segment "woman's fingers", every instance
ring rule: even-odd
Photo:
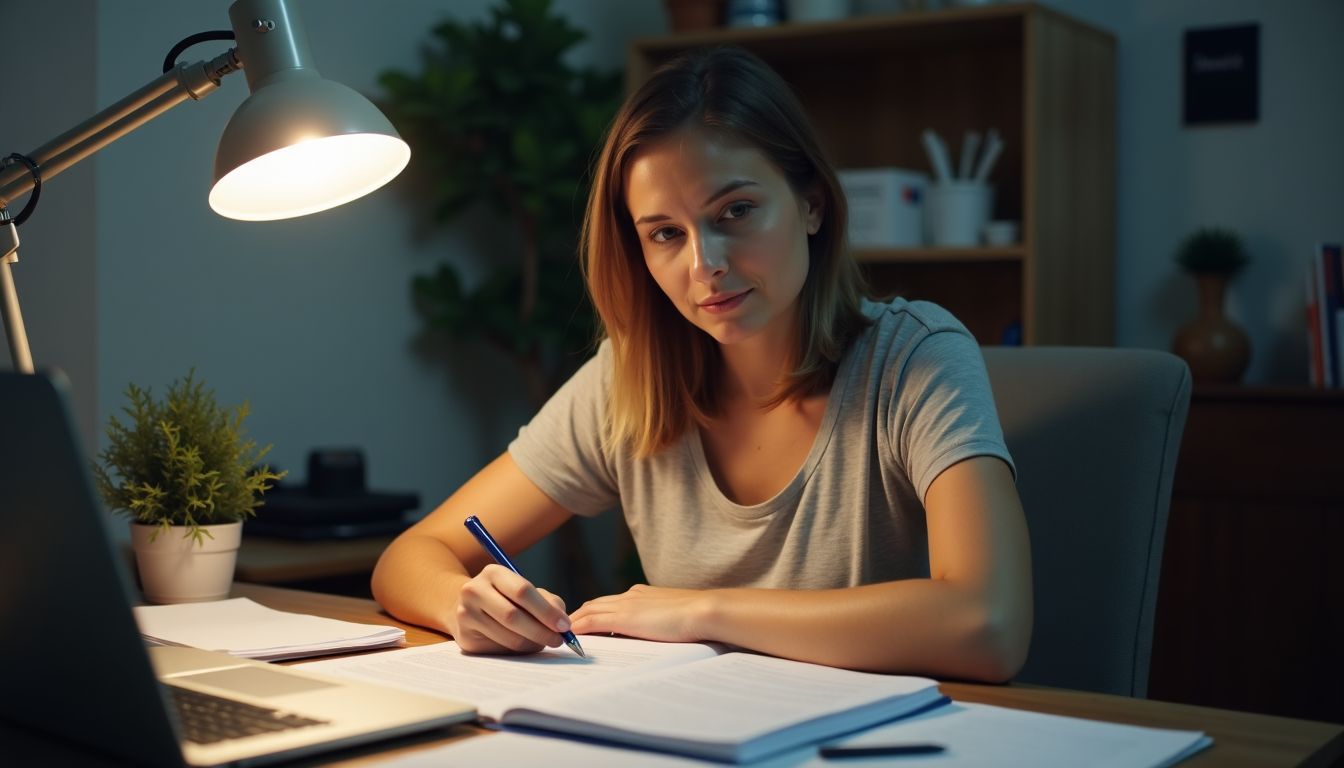
[[[490,565],[463,587],[458,609],[459,629],[463,635],[468,635],[464,649],[478,652],[484,650],[477,641],[483,640],[498,646],[498,649],[524,653],[537,651],[546,646],[558,646],[563,641],[557,632],[569,629],[570,623],[562,601],[553,594],[538,589],[525,579],[502,566]]]

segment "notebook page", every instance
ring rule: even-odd
[[[395,687],[415,692],[463,701],[476,705],[481,718],[497,720],[511,704],[545,691],[564,689],[569,682],[583,680],[586,687],[606,678],[617,678],[631,672],[657,669],[694,660],[714,657],[718,652],[710,645],[657,642],[595,635],[581,637],[580,641],[590,658],[585,661],[564,646],[524,656],[466,654],[453,641],[362,656],[305,663],[303,669]]]
[[[739,743],[840,711],[862,706],[878,699],[915,694],[937,686],[934,681],[924,678],[864,673],[746,653],[732,653],[692,665],[670,668],[600,687],[592,686],[531,700],[527,709],[560,716],[573,713],[584,722],[637,733],[707,742]]]

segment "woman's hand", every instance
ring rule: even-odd
[[[651,640],[670,642],[693,642],[707,639],[704,628],[710,607],[710,592],[696,590],[661,588],[640,584],[621,594],[601,597],[587,602],[573,614],[573,631],[577,634],[617,634]]]
[[[454,618],[453,636],[463,650],[474,653],[535,653],[545,647],[558,647],[563,641],[560,632],[568,630],[571,623],[562,600],[557,596],[534,586],[523,577],[500,565],[490,563],[478,575],[463,584]]]

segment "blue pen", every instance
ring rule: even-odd
[[[472,515],[465,519],[464,524],[495,562],[522,576],[521,572],[516,568],[476,516]],[[566,645],[582,658],[588,658],[572,631],[566,631],[561,633]]]

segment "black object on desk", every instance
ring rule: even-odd
[[[411,492],[371,492],[366,489],[364,456],[357,448],[311,450],[308,459],[308,480],[305,486],[277,485],[265,493],[263,506],[258,508],[256,517],[245,524],[247,534],[306,540],[354,538],[398,533],[411,525],[404,513],[419,506],[419,494]]]

